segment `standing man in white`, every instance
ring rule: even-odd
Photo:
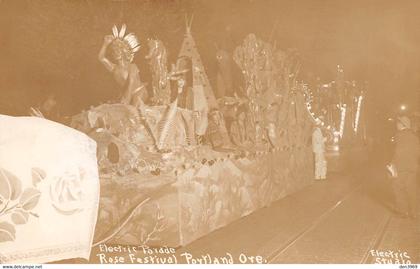
[[[312,136],[312,144],[313,150],[315,157],[315,180],[324,180],[326,179],[327,171],[327,162],[325,156],[325,147],[326,137],[324,137],[321,130],[322,122],[321,120],[317,120]]]

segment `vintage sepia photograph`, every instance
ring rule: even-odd
[[[75,268],[88,265],[125,265],[221,264],[338,265],[393,264],[395,268],[416,268],[420,261],[420,43],[420,0],[0,0],[0,268]]]

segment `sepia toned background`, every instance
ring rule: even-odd
[[[364,85],[363,121],[368,130],[359,147],[373,144],[375,150],[364,156],[343,154],[347,170],[332,171],[327,182],[312,184],[312,152],[307,143],[299,143],[294,155],[286,151],[252,157],[254,162],[241,166],[241,172],[232,175],[233,165],[221,164],[219,179],[225,187],[218,198],[213,200],[198,196],[199,189],[189,189],[182,185],[173,187],[178,175],[166,178],[161,174],[139,178],[101,177],[102,206],[121,212],[127,209],[126,203],[115,203],[113,199],[128,200],[130,204],[144,199],[142,191],[158,191],[157,207],[150,206],[145,210],[151,220],[144,218],[149,223],[161,219],[160,203],[174,221],[163,241],[182,246],[177,252],[189,251],[199,256],[207,252],[221,256],[227,251],[240,255],[244,249],[256,255],[264,255],[271,262],[300,262],[306,260],[320,262],[365,262],[373,257],[360,255],[377,247],[392,250],[400,246],[397,242],[411,251],[413,260],[418,259],[418,246],[413,235],[418,235],[415,224],[388,217],[390,213],[375,200],[387,200],[388,185],[385,164],[384,148],[390,149],[390,137],[394,135],[395,127],[392,119],[403,103],[410,114],[420,109],[420,22],[418,1],[358,0],[354,1],[320,0],[293,1],[275,0],[0,0],[0,114],[27,115],[30,107],[38,107],[50,94],[55,96],[61,116],[70,117],[90,108],[106,102],[116,102],[122,91],[99,61],[97,56],[105,35],[111,34],[112,25],[127,24],[128,31],[136,34],[143,46],[133,60],[140,70],[140,78],[151,89],[152,73],[145,57],[148,52],[147,38],[161,39],[168,51],[168,64],[175,62],[184,38],[186,19],[193,17],[192,33],[211,84],[215,89],[217,70],[216,53],[219,47],[231,52],[251,33],[283,50],[294,48],[299,52],[302,64],[299,80],[310,84],[328,83],[337,78],[337,66],[343,67],[346,81],[357,81],[358,86]],[[202,214],[208,208],[216,209],[218,200],[243,202],[231,193],[231,186],[245,187],[241,179],[253,178],[250,194],[260,203],[254,207],[240,209],[234,208],[231,213],[241,213],[227,220],[213,221],[204,232],[201,222],[189,217],[178,218],[178,198],[185,205],[198,206],[194,216]],[[191,163],[199,163],[197,167],[204,167],[207,160],[225,160],[221,153],[211,152],[206,158],[190,157]],[[95,242],[109,231],[110,223],[98,226]],[[227,225],[233,219],[239,221],[206,237],[196,240],[211,230]],[[303,238],[302,227],[309,235],[289,249],[289,238]],[[277,188],[259,183],[272,180],[275,175],[281,175]],[[92,250],[90,262],[99,263],[97,254],[103,251],[96,246]],[[305,117],[305,134],[309,134],[312,127]],[[273,199],[262,193],[273,191],[280,194]],[[377,246],[370,244],[376,240],[378,231],[383,234]],[[127,233],[124,244],[133,244],[131,234]],[[235,81],[242,83],[237,65]],[[310,186],[293,194],[294,187]],[[258,208],[258,212],[248,218],[243,216]],[[281,198],[273,207],[265,207]],[[180,230],[186,237],[179,240]],[[190,222],[195,225],[191,231],[188,226]],[[322,224],[312,226],[313,220]],[[278,252],[285,241],[287,246]],[[332,217],[324,220],[324,213]],[[241,161],[231,160],[236,166]],[[220,248],[219,242],[223,242],[224,248]],[[225,235],[236,236],[234,240]],[[342,208],[335,210],[340,203]]]
[[[418,71],[420,55],[420,21],[416,12],[420,5],[417,1],[274,1],[230,0],[226,1],[146,0],[129,1],[121,0],[107,1],[97,0],[57,1],[1,0],[0,5],[0,73],[1,93],[0,112],[6,114],[24,114],[29,107],[42,101],[51,92],[57,94],[63,115],[72,115],[87,107],[115,98],[116,86],[97,60],[97,54],[105,35],[110,33],[112,25],[126,23],[129,31],[137,34],[144,46],[134,61],[140,66],[142,80],[148,82],[151,78],[144,56],[148,53],[145,43],[149,37],[156,37],[162,40],[168,49],[170,62],[174,60],[182,41],[186,14],[194,16],[193,32],[211,81],[214,81],[216,44],[229,50],[240,44],[247,33],[254,32],[262,39],[276,43],[279,48],[297,48],[302,57],[305,70],[301,74],[303,80],[308,81],[319,77],[328,82],[334,79],[337,64],[344,68],[347,77],[360,81],[369,81],[370,95],[381,99],[371,98],[370,111],[385,114],[395,103],[407,100],[413,107],[418,101]]]

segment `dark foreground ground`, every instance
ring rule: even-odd
[[[350,263],[403,262],[420,263],[420,239],[419,220],[402,219],[393,215],[388,207],[392,206],[393,198],[391,188],[392,180],[387,178],[379,164],[373,164],[373,166],[364,167],[359,170],[347,171],[346,175],[337,173],[331,174],[327,181],[318,182],[255,213],[187,246],[183,250],[199,255],[206,253],[210,253],[215,256],[222,256],[229,251],[234,257],[238,257],[242,253],[249,255],[261,255],[268,263]]]

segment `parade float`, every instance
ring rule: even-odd
[[[150,40],[148,58],[153,72],[152,85],[154,94],[150,102],[140,108],[129,104],[102,104],[72,117],[71,126],[87,134],[96,141],[101,189],[100,206],[94,241],[94,246],[104,242],[133,245],[168,246],[185,245],[211,232],[274,202],[310,184],[313,178],[313,160],[310,140],[314,121],[307,106],[307,87],[297,79],[300,64],[299,59],[293,51],[282,51],[259,39],[253,34],[248,35],[232,54],[226,52],[223,57],[228,57],[241,69],[244,88],[231,90],[231,84],[217,83],[223,90],[234,94],[216,97],[210,84],[192,35],[191,24],[188,24],[177,62],[168,67],[165,45],[159,40]],[[230,75],[223,73],[224,79]]]

